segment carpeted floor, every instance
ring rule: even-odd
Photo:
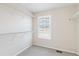
[[[38,46],[31,46],[31,47],[19,54],[18,56],[78,56],[76,54],[65,52],[61,53],[57,53],[56,50],[47,48],[42,47]]]

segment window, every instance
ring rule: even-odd
[[[38,38],[43,39],[51,39],[51,16],[42,16],[38,17]]]

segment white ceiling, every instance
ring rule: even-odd
[[[53,9],[58,8],[69,6],[74,4],[72,3],[11,3],[13,4],[8,4],[8,5],[22,9],[24,9],[28,10],[33,13],[44,11]]]

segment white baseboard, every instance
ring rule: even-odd
[[[44,47],[52,49],[58,50],[71,53],[77,54],[77,52],[66,50],[61,49],[52,47],[42,46],[38,44],[34,44],[32,45]]]
[[[15,54],[12,56],[16,56],[25,50],[32,46],[32,44],[27,47],[25,47],[19,51]]]
[[[53,48],[44,46],[33,44],[33,45],[38,46],[49,48],[57,50],[65,51],[66,52],[73,53],[79,55],[77,52],[69,51],[70,50],[65,50],[57,48]],[[25,47],[19,51],[15,54],[12,56],[16,56],[25,50],[32,46],[32,45],[32,44],[27,47]]]
[[[78,51],[76,53],[79,57],[79,51]]]

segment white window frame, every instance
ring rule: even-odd
[[[39,39],[48,39],[48,40],[51,40],[53,38],[51,37],[51,33],[52,32],[51,29],[53,28],[51,26],[52,19],[51,16],[40,16],[37,18],[37,36]],[[44,23],[43,26],[40,27],[40,24],[41,24],[40,21],[41,20],[41,22],[43,21],[43,23]],[[45,20],[47,24],[45,25]],[[44,25],[45,25],[45,26]],[[47,25],[47,26],[46,25]]]

